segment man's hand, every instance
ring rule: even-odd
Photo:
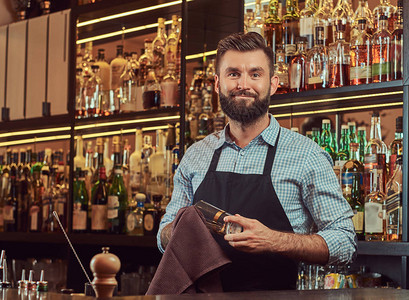
[[[165,250],[170,240],[172,233],[173,226],[173,222],[172,222],[168,224],[162,229],[160,237],[161,237],[161,243],[164,250]]]
[[[278,253],[294,259],[310,263],[325,264],[328,262],[329,254],[327,244],[321,236],[315,234],[311,235],[306,235],[281,232],[270,229],[255,219],[249,219],[236,214],[233,216],[228,216],[224,218],[225,222],[237,223],[243,227],[243,232],[235,234],[226,234],[224,238],[230,245],[238,250],[251,253]]]

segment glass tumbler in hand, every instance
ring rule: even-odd
[[[232,215],[202,200],[201,200],[194,205],[203,215],[205,219],[206,226],[212,231],[216,233],[221,235],[239,233],[243,231],[242,226],[238,224],[230,222],[224,222],[224,217]]]

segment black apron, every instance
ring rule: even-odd
[[[220,172],[216,171],[222,147],[215,150],[209,169],[204,179],[194,194],[194,204],[202,199],[232,214],[239,214],[247,218],[256,219],[271,229],[286,232],[293,232],[292,227],[283,209],[272,184],[271,177],[271,172],[280,133],[279,131],[275,147],[270,145],[267,154],[263,174],[239,174],[231,172]],[[284,289],[296,289],[297,262],[284,256],[270,253],[266,254],[251,254],[236,250],[226,242],[222,236],[214,234],[215,239],[233,262],[220,273],[224,292],[239,291],[271,290]]]

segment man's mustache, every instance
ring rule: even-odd
[[[257,96],[257,94],[249,92],[250,91],[243,90],[239,90],[237,91],[233,91],[229,93],[231,97],[234,96],[241,96],[252,97],[256,98]]]

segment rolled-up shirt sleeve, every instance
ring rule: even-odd
[[[158,248],[163,254],[164,252],[161,241],[161,233],[164,227],[175,219],[175,217],[180,208],[192,205],[193,201],[193,190],[192,185],[190,179],[188,175],[188,166],[184,163],[188,160],[185,158],[189,155],[187,151],[176,171],[173,179],[174,187],[171,200],[166,208],[166,212],[161,221],[157,235],[157,242]]]
[[[344,199],[340,185],[332,167],[332,160],[327,152],[313,149],[305,162],[302,183],[302,190],[303,200],[313,219],[318,229],[317,234],[321,236],[325,241],[329,250],[329,259],[328,264],[346,264],[351,262],[356,256],[357,244],[356,236],[352,220],[353,212],[348,202]]]

